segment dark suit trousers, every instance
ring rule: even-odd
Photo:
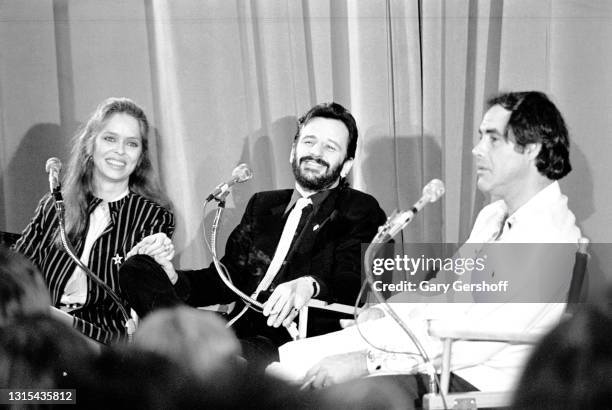
[[[188,288],[177,286],[173,286],[161,266],[150,257],[145,255],[135,255],[125,261],[121,267],[119,273],[120,286],[123,295],[128,301],[131,308],[142,318],[155,309],[174,306],[183,304],[188,295]]]
[[[144,255],[135,255],[127,260],[121,267],[119,274],[122,293],[127,299],[131,308],[137,312],[141,319],[156,309],[188,304],[190,290],[183,281],[179,281],[174,287],[163,270],[151,257]],[[260,370],[272,361],[278,360],[278,352],[277,347],[280,343],[291,340],[284,328],[275,329],[267,327],[263,316],[256,312],[247,312],[244,318],[239,319],[234,329],[242,344],[243,355],[256,370]],[[186,276],[201,273],[198,271],[187,271]],[[241,308],[240,304],[237,308]]]

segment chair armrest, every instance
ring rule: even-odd
[[[423,398],[423,409],[428,410],[463,409],[496,408],[507,408],[512,404],[513,391],[507,391],[485,392],[479,391],[472,391],[474,392],[456,393],[450,393],[445,395],[445,401],[443,401],[441,395],[432,393],[425,394]]]
[[[448,393],[450,377],[452,348],[452,343],[457,340],[480,341],[502,342],[516,344],[536,344],[544,334],[534,332],[530,333],[502,330],[497,330],[493,331],[489,328],[482,327],[477,324],[469,323],[471,324],[453,322],[446,320],[428,320],[428,332],[430,336],[441,339],[443,343],[443,348],[441,366],[440,389],[444,394]]]
[[[535,332],[529,333],[507,330],[493,330],[481,327],[477,324],[470,324],[470,325],[442,320],[430,320],[428,324],[428,331],[431,336],[441,339],[480,341],[496,341],[517,344],[535,344],[543,337],[544,333]]]
[[[308,314],[309,308],[315,308],[330,311],[352,315],[355,311],[354,306],[347,305],[338,303],[329,303],[321,300],[315,299],[311,299],[308,304],[303,307],[300,311],[299,316],[298,338],[301,339],[305,338],[307,332]],[[359,313],[361,309],[358,309],[357,313]]]
[[[308,304],[308,307],[316,308],[326,310],[352,315],[355,311],[354,306],[337,303],[329,303],[321,300],[315,299],[311,299]],[[361,310],[359,308],[358,312]]]

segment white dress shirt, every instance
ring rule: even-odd
[[[111,221],[110,213],[107,201],[102,201],[90,214],[88,229],[82,254],[79,259],[87,266],[89,262],[90,253],[94,243],[102,234]],[[61,298],[61,305],[81,305],[85,304],[88,290],[86,274],[81,268],[77,266],[67,283],[64,289],[64,293]],[[130,192],[127,190],[109,202],[117,201],[126,196]]]
[[[427,334],[428,321],[432,319],[449,320],[456,326],[468,328],[477,325],[479,329],[494,331],[514,331],[524,333],[541,333],[554,326],[560,319],[565,307],[564,303],[396,303],[391,305],[417,334],[432,358],[438,358],[441,354],[441,342]],[[580,229],[575,225],[575,217],[567,205],[567,197],[562,194],[558,182],[553,182],[508,217],[505,201],[498,200],[483,208],[477,217],[470,235],[466,243],[470,245],[496,242],[501,243],[525,243],[534,244],[563,243],[576,244],[581,235]],[[517,382],[532,347],[528,345],[511,345],[506,343],[459,341],[454,343],[451,367],[453,372],[481,390],[508,390]],[[562,273],[556,272],[555,280],[547,283],[553,293],[559,292],[565,301],[571,277],[573,255],[569,254],[566,261],[562,261],[567,268],[567,272]],[[395,330],[392,334],[397,337],[394,342],[382,344],[387,349],[398,350],[412,344]],[[530,266],[538,277],[543,269],[542,265],[551,261],[544,260],[540,257],[537,261],[538,266]],[[461,254],[463,248],[469,248],[472,253],[474,246],[465,246],[457,252]],[[398,327],[389,320],[389,327]],[[470,277],[466,276],[463,280],[469,283]],[[393,341],[394,336],[385,338]]]

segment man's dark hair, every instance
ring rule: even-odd
[[[531,143],[541,143],[541,149],[536,159],[536,166],[539,172],[548,178],[554,180],[561,179],[572,170],[569,158],[569,135],[564,119],[556,107],[544,93],[534,91],[516,92],[503,93],[488,100],[489,108],[495,105],[499,105],[512,112],[506,129],[511,129],[516,137],[516,144],[522,148]]]
[[[355,120],[353,116],[348,110],[338,103],[332,102],[330,103],[323,103],[313,106],[308,112],[298,119],[297,130],[294,139],[294,143],[296,143],[298,139],[300,131],[312,118],[319,117],[332,119],[341,121],[348,129],[348,138],[347,155],[346,159],[353,159],[356,151],[358,136],[358,132]]]

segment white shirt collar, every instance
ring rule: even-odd
[[[508,217],[507,223],[513,226],[517,223],[521,223],[522,220],[528,219],[534,215],[540,215],[550,209],[550,204],[559,201],[562,195],[558,181],[554,181],[531,198],[524,204],[516,210],[513,214]]]
[[[523,236],[528,235],[532,240],[537,241],[537,235],[544,235],[547,241],[551,242],[550,233],[543,232],[539,233],[529,226],[546,226],[549,232],[552,228],[559,230],[560,234],[564,233],[566,228],[573,234],[574,230],[570,229],[574,226],[575,217],[567,208],[567,199],[561,192],[559,184],[555,181],[540,191],[518,209],[506,219],[508,208],[504,200],[498,200],[484,207],[477,217],[467,242],[476,243],[483,243],[493,241],[509,242],[518,241],[515,233],[521,237],[523,242],[531,240]],[[556,224],[567,224],[559,227],[549,226]],[[503,231],[500,236],[500,227]],[[503,229],[501,225],[504,220]]]

